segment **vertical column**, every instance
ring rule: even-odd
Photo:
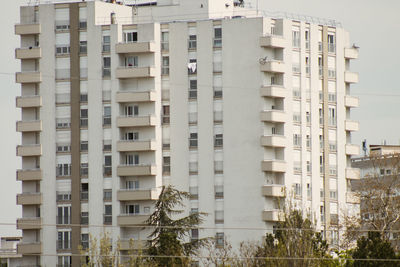
[[[324,200],[325,222],[325,238],[328,238],[327,232],[330,227],[330,200],[329,169],[329,154],[330,150],[329,143],[329,116],[328,93],[328,27],[324,25],[323,30],[323,36],[322,40],[323,46],[323,104],[323,129],[324,151]]]
[[[71,114],[71,203],[72,201],[71,210],[71,224],[73,225],[71,231],[71,251],[73,255],[79,255],[79,250],[78,248],[80,241],[80,215],[81,206],[80,201],[80,69],[79,46],[79,3],[71,3],[70,8],[70,76],[71,92],[70,96]],[[72,256],[72,266],[76,267],[80,266],[80,256]]]

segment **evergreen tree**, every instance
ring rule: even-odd
[[[164,186],[155,205],[155,210],[147,221],[148,225],[155,227],[154,231],[149,235],[150,239],[147,252],[152,256],[151,261],[155,263],[159,266],[188,266],[190,263],[190,257],[197,255],[198,249],[205,244],[206,239],[191,239],[191,230],[196,228],[202,223],[203,219],[204,213],[194,212],[188,216],[178,219],[173,218],[184,212],[180,209],[176,209],[176,207],[183,207],[184,201],[190,197],[189,193],[180,191],[175,189],[171,186]]]
[[[395,252],[391,245],[387,240],[383,239],[380,232],[368,232],[368,237],[362,237],[357,240],[357,246],[352,253],[353,259],[369,259],[364,261],[362,260],[357,260],[353,262],[349,262],[346,266],[361,267],[385,267],[400,266],[400,262],[394,261],[381,261],[384,259],[398,260],[397,259]],[[382,259],[379,261],[374,261],[370,259]]]

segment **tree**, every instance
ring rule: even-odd
[[[363,179],[352,182],[352,188],[356,193],[360,200],[360,208],[361,216],[355,217],[346,233],[348,239],[356,240],[362,235],[366,233],[361,230],[371,230],[378,231],[383,239],[389,240],[391,230],[400,230],[400,198],[398,194],[400,191],[400,178],[399,174],[400,166],[400,154],[391,154],[387,155],[372,155],[358,164],[353,164],[357,167],[367,167],[371,170]]]
[[[381,261],[385,259],[397,260],[394,250],[391,245],[387,240],[383,239],[380,232],[368,232],[368,238],[364,237],[364,236],[357,240],[357,246],[352,253],[352,258],[357,260],[353,261],[349,261],[346,266],[350,267],[393,267],[400,266],[400,262],[394,261]],[[372,259],[380,259],[380,261],[375,261]],[[364,261],[357,259],[368,259]]]
[[[149,237],[148,254],[154,257],[150,259],[159,266],[186,266],[191,262],[190,257],[196,256],[199,248],[204,246],[206,239],[192,239],[190,234],[192,229],[196,229],[203,221],[204,213],[194,212],[187,216],[179,219],[173,219],[172,216],[176,216],[183,213],[183,210],[175,209],[176,206],[183,207],[183,201],[191,196],[189,193],[176,190],[171,186],[164,186],[155,205],[155,210],[150,216],[147,222],[149,226],[156,227]]]
[[[263,245],[259,248],[256,257],[266,258],[268,259],[263,260],[263,264],[258,263],[258,266],[303,267],[308,266],[334,266],[335,263],[330,258],[328,254],[328,245],[326,241],[322,239],[322,235],[314,229],[313,225],[308,218],[304,219],[302,215],[298,210],[291,209],[285,212],[283,220],[276,225],[276,230],[274,234],[267,234]],[[326,258],[326,260],[319,260],[322,258]]]
[[[115,250],[112,249],[112,242],[109,234],[106,232],[102,234],[99,241],[95,238],[90,237],[90,247],[86,250],[80,249],[82,257],[81,260],[81,267],[93,267],[104,266],[119,267],[124,266],[120,262],[120,255],[119,244]]]
[[[234,258],[236,257],[235,253],[232,251],[232,247],[230,243],[225,239],[223,240],[223,244],[219,244],[215,238],[212,238],[207,241],[205,245],[204,257],[202,257],[202,261],[205,267],[206,266],[226,267],[231,266],[238,266],[235,262]]]

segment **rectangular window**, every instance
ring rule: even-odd
[[[70,218],[71,210],[71,206],[60,206],[58,207],[57,208],[57,224],[70,224]]]
[[[138,116],[139,114],[139,106],[135,105],[134,106],[128,105],[130,106],[125,106],[125,116],[130,117],[134,116]]]
[[[80,166],[80,175],[83,176],[87,176],[88,174],[89,169],[88,168],[88,163],[81,163]]]
[[[137,204],[133,204],[135,205],[126,205],[125,208],[126,214],[130,214],[134,215],[135,214],[139,214],[140,212],[140,206]]]
[[[191,229],[191,239],[193,240],[197,240],[199,237],[199,229]]]
[[[125,32],[123,35],[124,42],[137,42],[138,40],[138,36],[137,32]]]
[[[70,46],[68,45],[57,45],[56,48],[56,55],[66,55],[70,54]]]
[[[104,189],[103,192],[103,200],[106,201],[111,201],[112,199],[112,190],[110,189]]]
[[[225,246],[224,245],[224,233],[222,232],[218,232],[220,233],[216,233],[216,246],[221,247]]]
[[[168,51],[169,49],[169,32],[162,32],[161,35],[161,50],[164,51]]]
[[[111,151],[112,149],[112,140],[103,140],[103,151]]]
[[[86,54],[87,52],[87,41],[80,41],[80,51],[78,51],[82,54]]]
[[[140,188],[139,181],[135,181],[130,180],[126,181],[126,189],[131,190],[138,190]]]
[[[89,223],[89,212],[81,212],[81,224],[86,225],[90,224]]]
[[[189,148],[197,148],[198,144],[198,134],[196,133],[190,133],[189,142]]]
[[[170,122],[170,106],[168,105],[163,105],[162,114],[162,123],[165,124],[169,124]]]
[[[197,99],[197,80],[190,80],[189,83],[190,87],[189,88],[189,99]]]
[[[162,59],[162,75],[169,75],[169,56],[163,56]]]
[[[126,155],[125,158],[125,164],[128,165],[138,165],[139,163],[139,155],[135,154],[136,155]]]
[[[86,249],[89,248],[89,234],[81,234],[81,243],[82,249]],[[69,266],[71,265],[66,265]]]
[[[58,164],[56,168],[56,175],[59,176],[70,176],[71,172],[71,164]]]
[[[104,106],[103,109],[103,126],[107,126],[111,125],[111,106]]]
[[[104,224],[107,225],[111,225],[112,223],[112,205],[105,205],[104,208]]]
[[[138,67],[138,56],[127,56],[129,57],[125,57],[125,67]]]
[[[126,132],[125,135],[125,140],[130,141],[140,140],[139,139],[139,132]]]
[[[300,197],[301,197],[302,193],[302,189],[301,184],[297,183],[295,183],[294,186],[294,190],[295,196]]]
[[[70,249],[71,247],[70,241],[71,239],[71,232],[69,231],[58,231],[57,248],[58,249],[62,250],[65,249]]]
[[[306,49],[310,49],[310,32],[311,31],[307,30],[305,32],[305,43]]]
[[[214,35],[213,46],[217,48],[222,47],[222,28],[214,28]]]
[[[188,44],[188,48],[191,49],[196,49],[197,45],[197,39],[196,35],[190,35],[189,37]]]
[[[298,31],[292,31],[292,44],[293,48],[300,48],[300,32]]]
[[[109,57],[103,57],[103,77],[110,77],[111,73],[111,58]]]
[[[102,41],[102,52],[110,52],[110,36],[103,36]]]
[[[88,127],[88,109],[81,109],[80,112],[80,126],[83,127]]]
[[[80,151],[83,152],[87,152],[88,150],[88,141],[81,141],[80,144]]]
[[[215,198],[218,199],[223,198],[224,196],[224,186],[222,185],[216,185],[215,188]]]
[[[336,109],[333,107],[329,107],[329,126],[336,126]]]
[[[104,176],[111,176],[112,174],[112,156],[110,155],[105,155],[104,158]]]
[[[223,145],[223,134],[216,134],[214,137],[214,147],[222,147]]]
[[[171,165],[170,160],[170,156],[164,156],[163,159],[163,173],[170,173],[170,169]]]
[[[331,53],[335,53],[336,49],[335,39],[335,35],[331,34],[328,34],[328,52]]]
[[[297,147],[301,146],[301,134],[293,134],[293,145],[295,146],[299,146]]]
[[[311,198],[311,184],[309,183],[307,183],[307,197],[310,198]]]
[[[306,135],[306,148],[309,149],[311,148],[311,139],[310,135]]]

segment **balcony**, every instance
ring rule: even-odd
[[[154,141],[148,140],[150,141],[143,141],[137,140],[133,141],[127,140],[123,140],[125,141],[118,141],[117,144],[117,151],[120,152],[140,151],[152,151],[156,150],[156,142]]]
[[[344,79],[346,83],[358,83],[359,81],[359,77],[358,73],[355,72],[345,71]]]
[[[35,121],[18,121],[16,125],[16,128],[17,132],[38,132],[42,131],[42,122],[41,120],[37,120]]]
[[[156,175],[156,166],[154,165],[119,165],[117,168],[117,175],[120,176],[152,176]]]
[[[125,215],[121,215],[117,216],[117,224],[120,226],[143,225],[146,225],[145,221],[150,217],[150,215],[132,214],[123,214]]]
[[[346,144],[345,151],[346,149],[346,155],[355,156],[359,155],[359,146],[357,145],[350,144]]]
[[[23,145],[17,146],[17,156],[22,156],[20,157],[27,156],[41,156],[42,154],[42,148],[41,144],[32,144],[30,145]]]
[[[360,204],[360,199],[359,195],[355,192],[346,192],[346,201],[347,203],[356,204]]]
[[[42,252],[42,244],[39,242],[35,243],[35,242],[28,243],[22,242],[17,244],[17,254],[23,254],[21,255],[28,254],[41,254]]]
[[[286,162],[281,160],[265,160],[261,162],[261,165],[262,171],[273,172],[278,172],[282,173],[286,172]]]
[[[140,102],[152,102],[156,101],[156,92],[154,91],[129,91],[125,92],[118,92],[116,95],[116,102],[121,103]]]
[[[271,85],[269,86],[265,86],[261,87],[260,92],[261,96],[265,97],[278,98],[285,98],[287,94],[287,93],[286,89],[282,86],[278,85]]]
[[[42,80],[41,72],[37,71],[23,71],[25,72],[20,72],[16,73],[16,83],[40,83]]]
[[[159,193],[156,189],[138,190],[131,190],[128,189],[124,190],[118,190],[117,193],[117,200],[120,201],[130,201],[149,200],[157,200]]]
[[[359,54],[359,50],[357,48],[351,47],[353,48],[345,48],[344,51],[344,57],[347,59],[357,59]]]
[[[122,79],[137,78],[146,78],[155,77],[155,68],[153,67],[118,67],[116,71],[116,78]]]
[[[41,32],[41,25],[32,23],[33,24],[16,24],[15,27],[15,34],[18,35],[31,35],[40,34]]]
[[[156,51],[156,47],[154,42],[128,42],[124,43],[120,43],[116,44],[115,51],[116,49],[116,53],[124,54],[125,53],[152,53]]]
[[[261,121],[265,122],[282,123],[286,122],[287,118],[285,112],[281,110],[265,110],[261,112]]]
[[[280,48],[285,48],[286,44],[286,40],[282,37],[284,36],[271,35],[267,35],[269,36],[262,36],[260,39],[260,45],[261,47]]]
[[[17,219],[17,229],[24,230],[28,230],[41,229],[42,219],[39,217],[34,217],[32,218],[21,218]]]
[[[132,239],[132,245],[130,239],[121,239],[120,242],[120,250],[138,250],[146,248],[147,244],[147,241],[143,240],[136,240]]]
[[[285,192],[284,187],[283,185],[264,185],[262,189],[262,195],[266,197],[283,197],[285,196]]]
[[[41,205],[42,203],[42,195],[43,194],[34,192],[35,193],[27,193],[17,194],[17,205]]]
[[[346,178],[349,179],[360,179],[360,169],[354,168],[346,168],[345,170]]]
[[[345,130],[348,131],[359,131],[359,122],[355,121],[347,120],[345,122]]]
[[[16,107],[21,108],[33,108],[41,107],[42,105],[42,97],[37,95],[33,96],[20,96],[16,98]]]
[[[42,180],[42,170],[40,169],[20,169],[22,170],[17,170],[17,175],[16,173],[17,181],[38,181]]]
[[[267,61],[263,64],[260,65],[260,70],[264,72],[279,73],[284,73],[285,71],[285,65],[283,61],[273,60],[271,61]]]
[[[272,222],[277,222],[284,221],[284,212],[281,210],[275,209],[277,210],[264,210],[262,213],[262,219],[263,221]]]
[[[130,116],[122,117],[122,116],[117,118],[117,127],[138,127],[155,126],[156,124],[156,120],[155,116],[149,115],[145,116]]]
[[[351,108],[355,108],[359,107],[359,99],[358,97],[350,96],[346,95],[348,96],[345,96],[345,106]]]
[[[17,48],[15,51],[15,58],[18,59],[38,59],[42,57],[41,48],[39,47],[30,47],[28,48]]]
[[[282,135],[272,135],[268,136],[262,136],[261,139],[261,144],[262,146],[271,147],[285,147],[286,145],[286,137]]]

